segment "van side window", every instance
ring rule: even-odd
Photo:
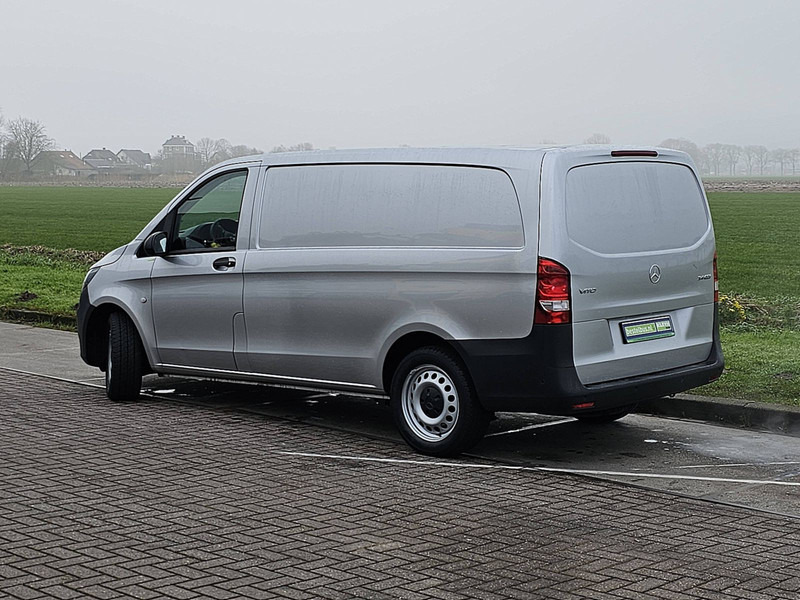
[[[272,167],[268,169],[261,212],[258,248],[339,247],[491,247],[518,248],[524,245],[520,208],[514,187],[508,175],[500,169],[459,166],[407,164],[341,164]]]
[[[233,171],[215,177],[194,190],[186,200],[179,205],[175,214],[175,223],[170,246],[170,250],[196,250],[213,249],[228,250],[235,247],[238,232],[239,216],[248,171]]]

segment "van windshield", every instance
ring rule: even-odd
[[[652,162],[619,162],[579,166],[568,171],[566,186],[566,206],[567,228],[570,239],[591,250],[606,254],[630,253],[667,250],[692,246],[702,238],[709,228],[709,217],[699,183],[691,170],[684,165]]]

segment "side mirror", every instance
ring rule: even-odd
[[[167,240],[168,236],[166,232],[159,231],[151,234],[145,239],[142,246],[143,252],[146,256],[159,256],[164,255],[167,251]]]

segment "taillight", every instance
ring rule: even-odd
[[[537,286],[534,322],[538,324],[549,324],[570,323],[570,275],[568,270],[562,265],[552,260],[545,258],[539,258],[537,270]]]
[[[714,291],[714,302],[719,302],[719,283],[717,263],[717,254],[715,250],[713,261],[713,269]]]

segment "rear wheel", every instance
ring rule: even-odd
[[[110,315],[108,332],[105,377],[105,384],[107,396],[112,400],[118,401],[133,400],[139,397],[141,389],[144,354],[137,330],[131,320],[125,314],[115,312]]]
[[[485,434],[491,415],[480,406],[473,387],[460,361],[451,353],[441,348],[432,346],[413,351],[400,362],[393,377],[391,389],[392,409],[395,422],[402,436],[411,447],[422,453],[435,456],[454,456],[475,445]]]
[[[628,408],[617,410],[585,415],[574,415],[579,421],[591,424],[607,424],[618,420],[626,416],[631,412],[632,408],[628,406]]]

